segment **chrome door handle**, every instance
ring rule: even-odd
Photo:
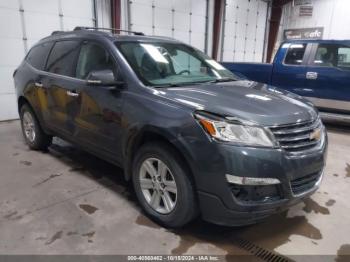
[[[79,96],[79,94],[73,91],[74,92],[70,91],[68,91],[66,92],[68,96],[77,97]]]
[[[43,84],[39,82],[35,82],[35,86],[38,87],[43,87]]]
[[[318,78],[318,73],[316,72],[307,72],[306,75],[306,79],[315,80]]]

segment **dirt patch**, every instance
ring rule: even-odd
[[[12,212],[4,216],[4,218],[8,219],[9,220],[18,220],[22,218],[24,216],[20,215],[16,215],[19,213],[17,211],[13,211],[15,212]]]
[[[38,237],[36,238],[34,239],[36,240],[46,240],[46,237]]]
[[[336,174],[333,174],[334,177],[338,177],[340,175]]]
[[[88,214],[90,215],[96,212],[98,209],[97,207],[87,204],[80,204],[79,207]]]
[[[69,231],[69,233],[68,231],[66,235],[69,236],[78,235],[78,232],[76,231]]]
[[[93,231],[86,233],[81,235],[81,236],[91,238],[95,235],[95,231]]]
[[[51,239],[46,242],[45,245],[49,245],[56,241],[57,240],[61,239],[62,235],[63,235],[63,231],[59,231],[55,233],[51,238]]]
[[[303,201],[305,205],[303,209],[306,213],[311,213],[312,211],[317,214],[320,213],[326,215],[330,214],[329,209],[320,205],[311,198],[308,198]]]
[[[181,255],[186,253],[191,248],[197,244],[207,244],[212,245],[226,252],[227,259],[231,255],[248,255],[249,253],[234,244],[232,238],[233,236],[231,228],[222,227],[206,223],[201,221],[198,221],[193,223],[184,229],[171,231],[180,237],[180,239],[177,247],[176,247],[171,250],[171,254],[176,255]],[[237,231],[234,228],[233,231]]]
[[[197,244],[206,244],[214,246],[226,252],[228,260],[233,255],[247,255],[249,253],[237,245],[237,239],[243,239],[268,250],[273,250],[289,241],[291,235],[298,235],[306,237],[312,240],[317,240],[322,239],[322,235],[319,229],[310,224],[304,216],[287,217],[287,212],[276,215],[268,219],[263,223],[257,224],[252,226],[240,227],[227,227],[219,226],[207,223],[199,219],[181,229],[169,230],[180,238],[177,246],[170,252],[175,255],[179,255],[184,254]],[[154,223],[145,216],[141,215],[137,218],[136,223],[153,228],[160,228]]]
[[[330,199],[326,202],[326,206],[333,206],[336,201],[334,199]]]
[[[81,236],[89,238],[88,239],[88,243],[93,243],[93,240],[92,239],[95,234],[95,231],[93,231],[86,233],[81,235]]]
[[[36,184],[35,184],[31,187],[36,187],[41,185],[56,177],[58,177],[62,175],[63,174],[51,174],[49,177]]]
[[[345,177],[349,178],[350,176],[350,164],[348,163],[347,162],[345,170],[346,172]]]
[[[20,164],[22,164],[26,166],[31,166],[32,164],[32,162],[24,160],[22,160],[21,159]]]
[[[14,211],[4,216],[4,218],[8,219],[12,219],[10,218],[14,216],[19,213],[16,211]]]
[[[239,235],[240,238],[246,239],[269,250],[274,250],[278,247],[290,241],[290,235],[297,235],[302,236],[314,240],[318,240],[322,239],[322,235],[319,229],[314,226],[309,222],[305,216],[301,216],[287,217],[287,212],[283,212],[285,213],[278,214],[271,217],[264,222],[256,225],[247,227],[243,229]]]
[[[337,252],[337,256],[335,260],[337,262],[346,262],[350,261],[350,244],[344,244],[339,248]]]
[[[140,214],[137,218],[135,222],[136,222],[136,224],[152,228],[160,229],[161,227],[157,224],[155,223],[151,220],[142,214]]]

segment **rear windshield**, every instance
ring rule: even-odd
[[[178,43],[157,42],[117,42],[116,45],[140,79],[145,85],[156,86],[163,86],[206,82],[229,78],[236,81],[237,77],[234,74],[212,59],[200,51],[187,45]]]

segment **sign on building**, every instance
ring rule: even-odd
[[[323,34],[324,28],[322,27],[316,27],[314,28],[308,28],[292,29],[288,29],[284,30],[283,36],[284,40],[303,39],[321,39],[323,38]]]
[[[294,0],[293,2],[295,6],[306,5],[312,4],[312,0]]]
[[[309,5],[304,5],[306,6],[300,6],[299,9],[299,16],[302,17],[306,16],[311,17],[313,14],[313,6]]]

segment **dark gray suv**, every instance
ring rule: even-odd
[[[230,225],[241,225],[254,223],[299,202],[317,189],[321,181],[325,164],[327,141],[326,131],[313,105],[299,96],[267,85],[240,79],[221,65],[195,48],[169,38],[144,36],[139,33],[132,35],[117,35],[92,28],[79,27],[70,32],[56,32],[40,41],[32,48],[14,74],[14,79],[18,97],[18,107],[25,139],[31,149],[45,149],[50,145],[53,136],[61,137],[110,162],[122,167],[125,171],[125,178],[132,181],[139,202],[149,216],[163,225],[171,227],[181,227],[199,215],[206,220],[219,224]]]

